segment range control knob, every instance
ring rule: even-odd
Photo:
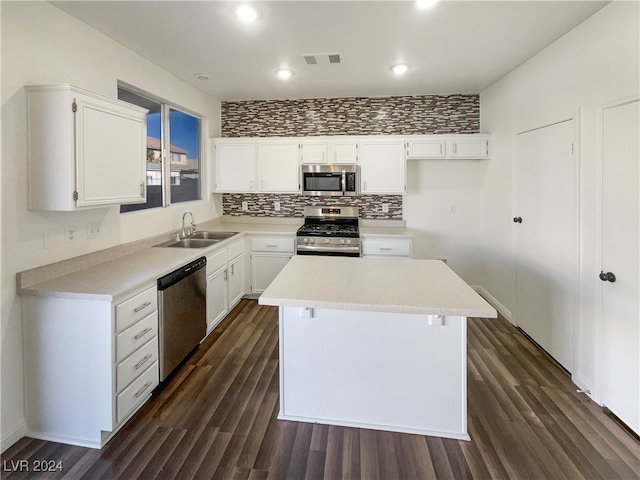
[[[324,241],[325,244],[327,244],[331,241],[330,240],[329,238],[325,238]]]

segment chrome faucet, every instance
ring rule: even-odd
[[[181,238],[186,238],[186,237],[195,235],[196,231],[196,223],[193,215],[190,211],[186,211],[183,215],[182,219],[182,223]],[[189,228],[187,230],[185,227],[185,218],[187,214],[189,214],[191,218],[191,224]]]

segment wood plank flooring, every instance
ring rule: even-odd
[[[640,443],[583,394],[578,394],[568,375],[504,319],[468,319],[468,425],[471,442],[387,432],[276,420],[278,405],[278,317],[276,308],[259,306],[255,300],[243,300],[172,378],[101,451],[24,438],[2,454],[2,478],[147,479],[353,479],[636,479],[640,478]],[[12,468],[19,461],[47,460],[62,462],[63,470],[38,475]]]

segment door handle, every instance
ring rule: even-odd
[[[522,223],[522,217],[514,217],[513,220],[514,223]]]
[[[605,281],[607,281],[613,283],[616,281],[616,277],[614,273],[612,272],[607,272],[601,271],[599,275],[600,280]]]

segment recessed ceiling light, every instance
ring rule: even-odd
[[[417,8],[422,9],[427,9],[432,7],[440,1],[438,0],[416,0],[415,4]]]
[[[390,69],[393,73],[397,75],[401,75],[407,72],[410,68],[411,67],[407,64],[399,64],[392,66]]]
[[[259,12],[254,6],[246,5],[241,5],[236,8],[235,11],[236,16],[241,20],[246,23],[251,23],[255,21],[259,16]]]
[[[206,74],[198,73],[197,73],[193,75],[194,78],[198,80],[205,81],[210,79],[210,76]]]
[[[290,78],[290,77],[294,75],[294,71],[287,69],[279,69],[274,73],[280,78],[285,80]]]

